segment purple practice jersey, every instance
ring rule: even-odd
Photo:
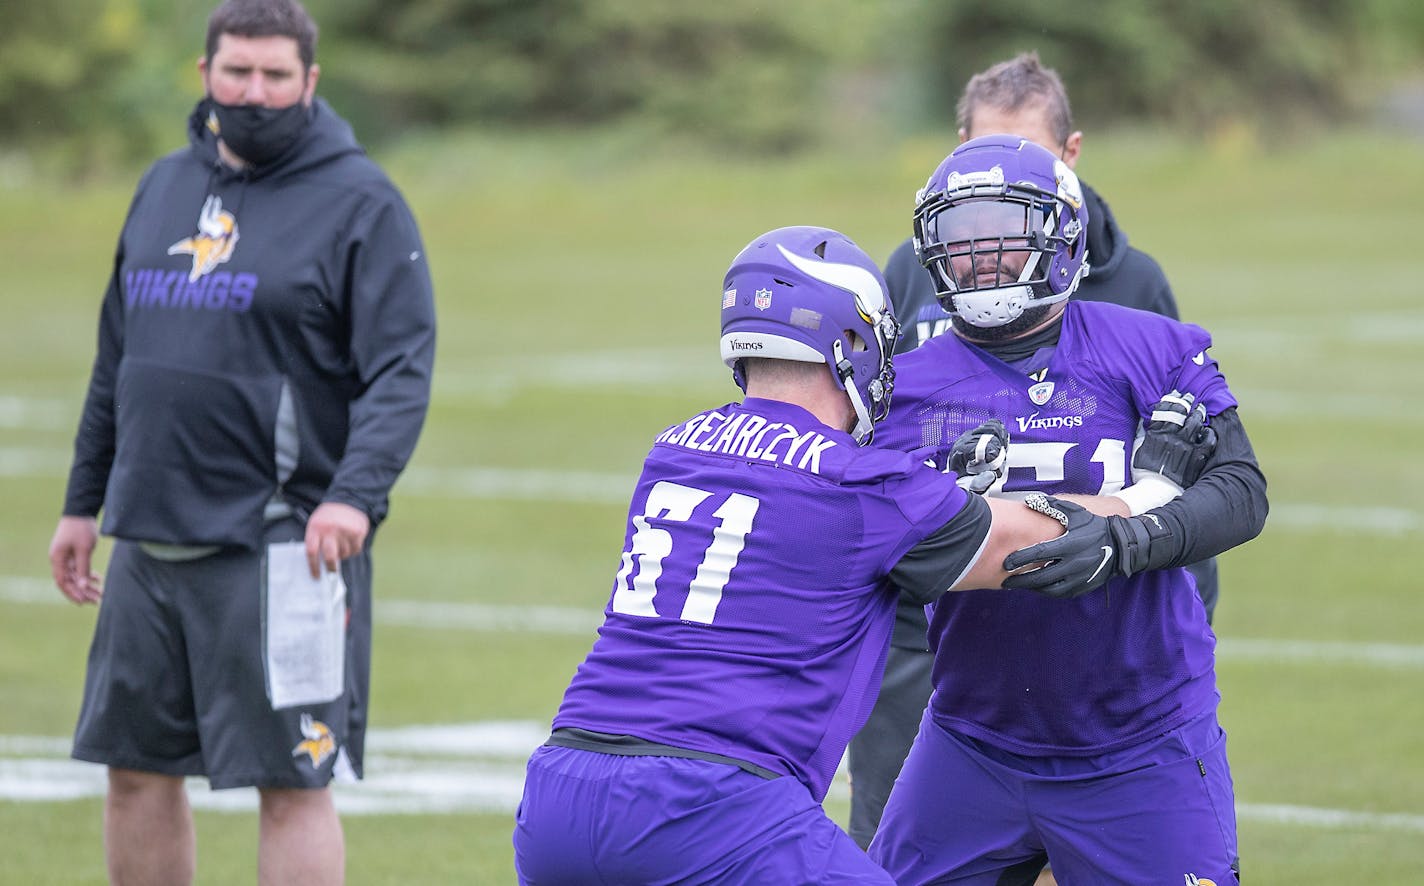
[[[885,576],[904,554],[968,506],[967,495],[946,477],[907,454],[857,446],[848,433],[830,428],[799,407],[777,401],[752,398],[702,413],[661,433],[653,446],[631,499],[624,552],[597,641],[570,684],[553,725],[618,735],[737,760],[803,781],[818,801],[823,798],[850,738],[867,718],[881,679],[896,598]],[[962,572],[978,554],[972,548],[957,555]]]
[[[1189,572],[1176,567],[1113,580],[1080,598],[1056,599],[1028,590],[978,590],[944,596],[932,608],[929,641],[935,655],[931,709],[940,724],[1014,752],[1029,755],[1093,755],[1125,747],[1170,729],[1214,707],[1217,697],[1213,673],[1214,639]],[[1211,416],[1237,404],[1208,350],[1211,338],[1204,330],[1157,315],[1105,303],[1071,302],[1066,306],[1059,343],[1034,378],[948,333],[897,359],[897,384],[891,413],[877,431],[877,445],[906,450],[929,446],[942,467],[956,436],[995,416],[1011,432],[1006,475],[989,493],[1017,497],[1029,492],[1111,494],[1131,482],[1131,454],[1140,424],[1162,396],[1174,388],[1195,394]]]

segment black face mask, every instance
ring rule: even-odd
[[[262,166],[278,158],[295,144],[311,121],[311,108],[299,101],[285,108],[270,108],[253,105],[223,105],[210,98],[209,102],[217,120],[220,138],[235,155],[256,166]]]

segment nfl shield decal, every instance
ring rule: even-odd
[[[772,300],[772,291],[768,289],[756,289],[754,304],[756,308],[763,311],[767,310],[771,306]]]
[[[1036,405],[1040,406],[1044,405],[1051,399],[1054,389],[1054,382],[1041,382],[1029,388],[1028,394],[1032,402]]]

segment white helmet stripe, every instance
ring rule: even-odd
[[[1030,281],[1037,270],[1037,266],[1045,254],[1035,251],[1026,262],[1017,282],[1026,283]],[[1042,227],[1045,238],[1051,237],[1059,217],[1059,212],[1055,211],[1047,214]]]
[[[777,248],[787,260],[804,273],[813,278],[853,293],[863,313],[872,318],[884,312],[888,306],[885,292],[873,274],[864,268],[854,265],[806,259],[789,251],[778,243]]]
[[[1030,282],[1037,270],[1037,266],[1044,255],[1039,252],[1033,252],[1025,263],[1024,267],[1016,282],[1023,284]]]

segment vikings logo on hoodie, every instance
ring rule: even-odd
[[[240,237],[235,217],[222,209],[221,198],[209,194],[201,210],[198,223],[199,234],[178,241],[168,248],[168,255],[189,254],[193,257],[192,267],[188,275],[188,282],[195,282],[212,271],[220,264],[229,260]]]
[[[253,273],[215,272],[216,267],[231,260],[239,237],[238,223],[233,213],[223,209],[221,197],[208,195],[199,214],[198,233],[175,242],[167,250],[168,255],[191,255],[192,261],[189,271],[158,269],[136,269],[125,272],[126,300],[131,307],[203,309],[244,313],[250,309],[259,278]]]

